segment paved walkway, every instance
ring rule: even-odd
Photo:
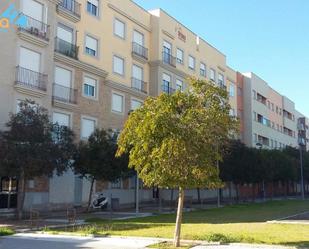
[[[146,249],[150,245],[158,243],[164,239],[151,238],[105,237],[96,238],[94,237],[86,237],[68,236],[60,235],[38,234],[23,233],[12,236],[4,237],[0,238],[0,249],[70,249]],[[192,249],[265,249],[280,249],[295,248],[293,247],[269,246],[265,245],[234,244],[227,245],[206,244],[208,245],[204,245],[193,247]]]
[[[118,238],[101,238],[81,237],[63,236],[57,235],[35,234],[15,234],[17,235],[1,238],[0,239],[0,248],[3,249],[69,249],[142,249],[147,247],[147,246],[158,242],[158,240],[152,239]]]

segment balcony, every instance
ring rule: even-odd
[[[176,67],[176,57],[175,57],[170,54],[163,51],[162,54],[162,59],[163,63],[168,64],[173,67]]]
[[[81,17],[81,4],[74,0],[62,0],[57,6],[57,10],[58,14],[76,23],[76,22],[80,21]]]
[[[47,85],[48,75],[37,72],[18,66],[16,68],[16,74],[15,85],[27,88],[32,89],[43,91],[47,91]]]
[[[133,42],[132,45],[132,55],[135,56],[136,56],[142,59],[147,61],[148,59],[148,49],[137,43]]]
[[[139,79],[137,79],[133,77],[131,79],[131,87],[136,90],[141,92],[147,94],[147,83]]]
[[[25,14],[27,20],[26,25],[22,27],[20,26],[18,29],[19,31],[24,32],[31,35],[33,37],[35,37],[45,41],[45,43],[49,41],[50,37],[50,26],[42,22],[32,18],[33,17],[27,16]],[[40,45],[44,45],[44,43],[42,44],[37,44]],[[23,37],[21,38],[25,38],[27,37]],[[26,39],[29,40],[29,39],[30,38]]]
[[[78,47],[75,45],[61,39],[56,37],[55,40],[55,52],[57,52],[64,55],[72,58],[76,60],[78,60]]]
[[[165,93],[166,93],[170,95],[176,92],[176,89],[172,88],[167,85],[164,85],[164,83],[161,87],[162,91]]]
[[[67,87],[57,84],[54,83],[53,88],[53,100],[71,104],[77,104],[77,89],[75,89]]]

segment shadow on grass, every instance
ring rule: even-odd
[[[194,224],[202,224],[206,223],[211,224],[240,223],[261,222],[265,222],[271,220],[280,219],[284,217],[292,215],[306,211],[309,211],[309,201],[300,201],[294,200],[292,201],[270,201],[263,203],[247,204],[243,204],[228,206],[221,208],[217,208],[205,210],[202,210],[184,213],[183,220],[183,224],[187,223]],[[151,217],[136,218],[125,221],[132,223],[161,223],[159,224],[168,223],[174,223],[176,218],[175,214],[165,214]]]
[[[298,249],[308,249],[309,247],[309,239],[308,241],[305,241],[293,242],[281,244],[285,246],[290,246],[290,247],[292,246]]]
[[[169,225],[165,224],[144,224],[138,223],[116,222],[112,222],[112,223],[106,220],[100,220],[102,221],[94,222],[90,225],[85,225],[73,228],[70,228],[65,231],[68,232],[75,232],[85,234],[101,234],[108,235],[113,232],[129,231],[133,230],[135,231],[143,229],[159,227],[164,227]],[[63,229],[58,230],[63,232]]]

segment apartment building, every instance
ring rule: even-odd
[[[243,115],[240,118],[241,125],[243,128],[241,129],[243,141],[249,146],[256,147],[261,147],[271,149],[281,149],[287,146],[298,147],[299,145],[299,129],[303,127],[304,131],[301,135],[306,136],[307,132],[305,124],[300,120],[307,120],[304,116],[296,111],[294,102],[279,93],[269,86],[269,84],[253,73],[238,73],[237,82],[239,92],[238,96],[239,102],[238,108],[242,108]]]
[[[266,148],[281,148],[287,145],[297,146],[299,140],[308,135],[308,120],[300,113],[296,113],[294,103],[274,90],[264,81],[252,73],[241,74],[229,67],[225,55],[167,13],[160,9],[147,11],[130,0],[15,0],[15,7],[27,17],[27,25],[0,33],[0,66],[0,129],[4,128],[9,117],[8,112],[17,113],[19,100],[31,99],[48,109],[52,121],[69,127],[76,133],[76,140],[86,140],[95,128],[111,129],[116,135],[120,132],[130,111],[139,107],[148,96],[156,96],[162,93],[171,94],[177,90],[182,90],[188,87],[187,81],[189,77],[211,80],[229,92],[229,100],[231,107],[231,115],[240,117],[240,138],[249,146],[261,145]],[[26,208],[36,207],[45,208],[61,208],[74,205],[81,205],[88,200],[89,182],[76,176],[72,171],[68,171],[63,176],[30,180],[27,185]],[[119,205],[132,205],[135,201],[136,178],[133,178],[110,183],[96,182],[95,191],[104,193],[119,201]],[[3,176],[1,180],[0,199],[0,209],[16,205],[17,180]],[[141,187],[139,201],[152,201],[154,196],[153,190]],[[201,191],[201,198],[216,197],[216,191]],[[5,9],[12,1],[1,1],[0,10]],[[169,199],[170,192],[166,190],[162,192],[163,198]],[[188,196],[196,196],[195,191],[187,191]],[[13,199],[8,202],[7,196]]]
[[[236,104],[236,96],[235,92],[236,76],[236,72],[227,66],[226,61],[226,56],[201,38],[171,16],[161,9],[148,11],[151,15],[151,21],[152,33],[150,57],[150,94],[155,96],[163,92],[168,93],[172,93],[180,89],[184,89],[187,87],[186,80],[192,76],[198,78],[212,80],[225,89],[230,90],[231,94],[230,104],[232,108],[231,113],[235,116],[237,111]]]

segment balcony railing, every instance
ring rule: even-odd
[[[147,83],[139,79],[132,77],[131,80],[131,87],[136,90],[147,94]]]
[[[176,57],[175,57],[168,53],[163,51],[162,54],[162,58],[163,62],[170,65],[174,67],[176,67]]]
[[[80,15],[81,11],[81,4],[76,1],[72,0],[63,0],[57,5],[61,8],[66,10],[70,12],[74,15],[80,18],[81,14]]]
[[[55,51],[64,55],[72,58],[78,60],[78,47],[75,45],[61,39],[57,37],[55,39]]]
[[[28,88],[37,89],[42,91],[46,91],[47,87],[47,82],[48,76],[45,74],[44,74],[37,72],[18,66],[16,68],[16,75],[15,84],[17,85],[24,86]]]
[[[147,60],[148,60],[148,49],[139,44],[135,42],[133,42],[132,45],[132,54],[139,56]]]
[[[50,33],[50,26],[29,16],[24,15],[26,16],[26,25],[24,26],[20,26],[19,29],[31,34],[44,40],[49,41]]]
[[[176,91],[176,89],[175,89],[163,84],[161,87],[162,91],[170,95],[171,94],[175,93]]]
[[[72,88],[67,87],[57,84],[54,83],[53,88],[53,100],[55,100],[67,103],[76,104],[77,102],[77,90]]]

